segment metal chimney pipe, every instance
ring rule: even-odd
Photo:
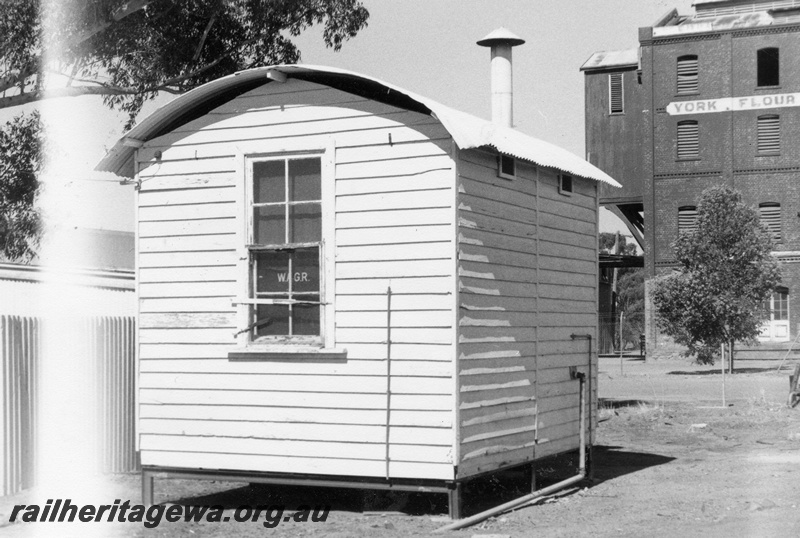
[[[505,28],[495,30],[477,42],[479,46],[491,47],[491,61],[492,123],[508,127],[513,127],[513,96],[512,63],[512,47],[526,43],[526,42]]]

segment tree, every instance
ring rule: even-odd
[[[618,281],[617,310],[624,313],[624,321],[622,329],[622,341],[632,343],[635,348],[638,344],[640,335],[644,332],[644,272],[642,268],[625,268],[620,270],[621,275]]]
[[[19,115],[0,129],[0,254],[7,259],[28,261],[36,254],[40,228],[40,217],[34,206],[39,188],[37,177],[42,165],[42,150],[43,144],[40,138],[42,132],[39,114],[35,112],[24,116]]]
[[[300,62],[300,52],[290,39],[313,25],[322,25],[324,42],[335,50],[367,25],[369,14],[360,0],[3,0],[0,4],[0,109],[33,103],[51,97],[99,95],[106,106],[127,113],[126,129],[131,128],[144,103],[162,92],[180,94],[211,80],[242,70],[276,64]],[[0,166],[7,167],[11,161],[3,153]],[[38,119],[28,122],[34,127],[39,124]],[[6,218],[12,228],[17,222]]]
[[[607,254],[616,254],[617,238],[619,236],[620,245],[619,246],[619,253],[625,255],[636,255],[637,249],[636,243],[627,243],[627,237],[619,233],[601,232],[599,235],[599,250]]]
[[[764,304],[780,281],[780,272],[777,261],[771,254],[772,242],[767,228],[759,222],[758,213],[742,202],[740,193],[727,187],[715,186],[703,192],[697,208],[697,226],[693,232],[682,233],[673,245],[680,268],[670,274],[657,278],[654,283],[653,300],[660,327],[677,342],[687,346],[687,355],[695,355],[699,363],[713,363],[714,354],[723,343],[730,345],[732,350],[735,342],[755,343],[765,317]]]

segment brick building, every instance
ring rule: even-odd
[[[623,189],[602,189],[601,204],[620,215],[644,248],[646,278],[662,273],[675,263],[671,245],[680,231],[693,227],[700,193],[710,185],[725,184],[741,191],[746,202],[756,208],[773,235],[776,255],[781,261],[783,285],[771,299],[771,317],[762,334],[763,348],[786,348],[796,336],[800,322],[800,60],[800,0],[697,0],[694,14],[682,15],[673,10],[649,27],[639,28],[639,48],[631,51],[597,52],[580,68],[585,74],[587,159],[623,184]],[[656,341],[655,322],[648,308],[647,325],[648,346]]]

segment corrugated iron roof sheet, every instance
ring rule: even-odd
[[[595,52],[580,68],[581,71],[596,69],[603,69],[617,67],[623,67],[638,66],[639,60],[638,48],[618,51],[607,51]]]
[[[411,110],[429,114],[437,118],[449,132],[460,148],[494,147],[499,152],[543,166],[606,183],[617,187],[622,186],[601,170],[568,151],[510,128],[504,127],[451,108],[388,83],[356,73],[335,68],[306,65],[279,65],[248,70],[215,80],[182,95],[160,108],[122,137],[97,166],[96,170],[113,172],[118,175],[131,176],[133,172],[133,157],[136,148],[145,142],[168,132],[200,116],[243,93],[269,81],[266,74],[272,71],[279,71],[289,76],[314,82]]]

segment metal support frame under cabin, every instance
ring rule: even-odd
[[[460,518],[461,496],[461,483],[454,481],[422,480],[407,480],[397,479],[376,481],[368,478],[354,477],[333,478],[322,475],[300,475],[254,472],[170,468],[142,466],[142,501],[145,506],[154,505],[154,479],[187,479],[228,481],[293,486],[328,487],[432,493],[448,493],[451,518],[456,519]]]

